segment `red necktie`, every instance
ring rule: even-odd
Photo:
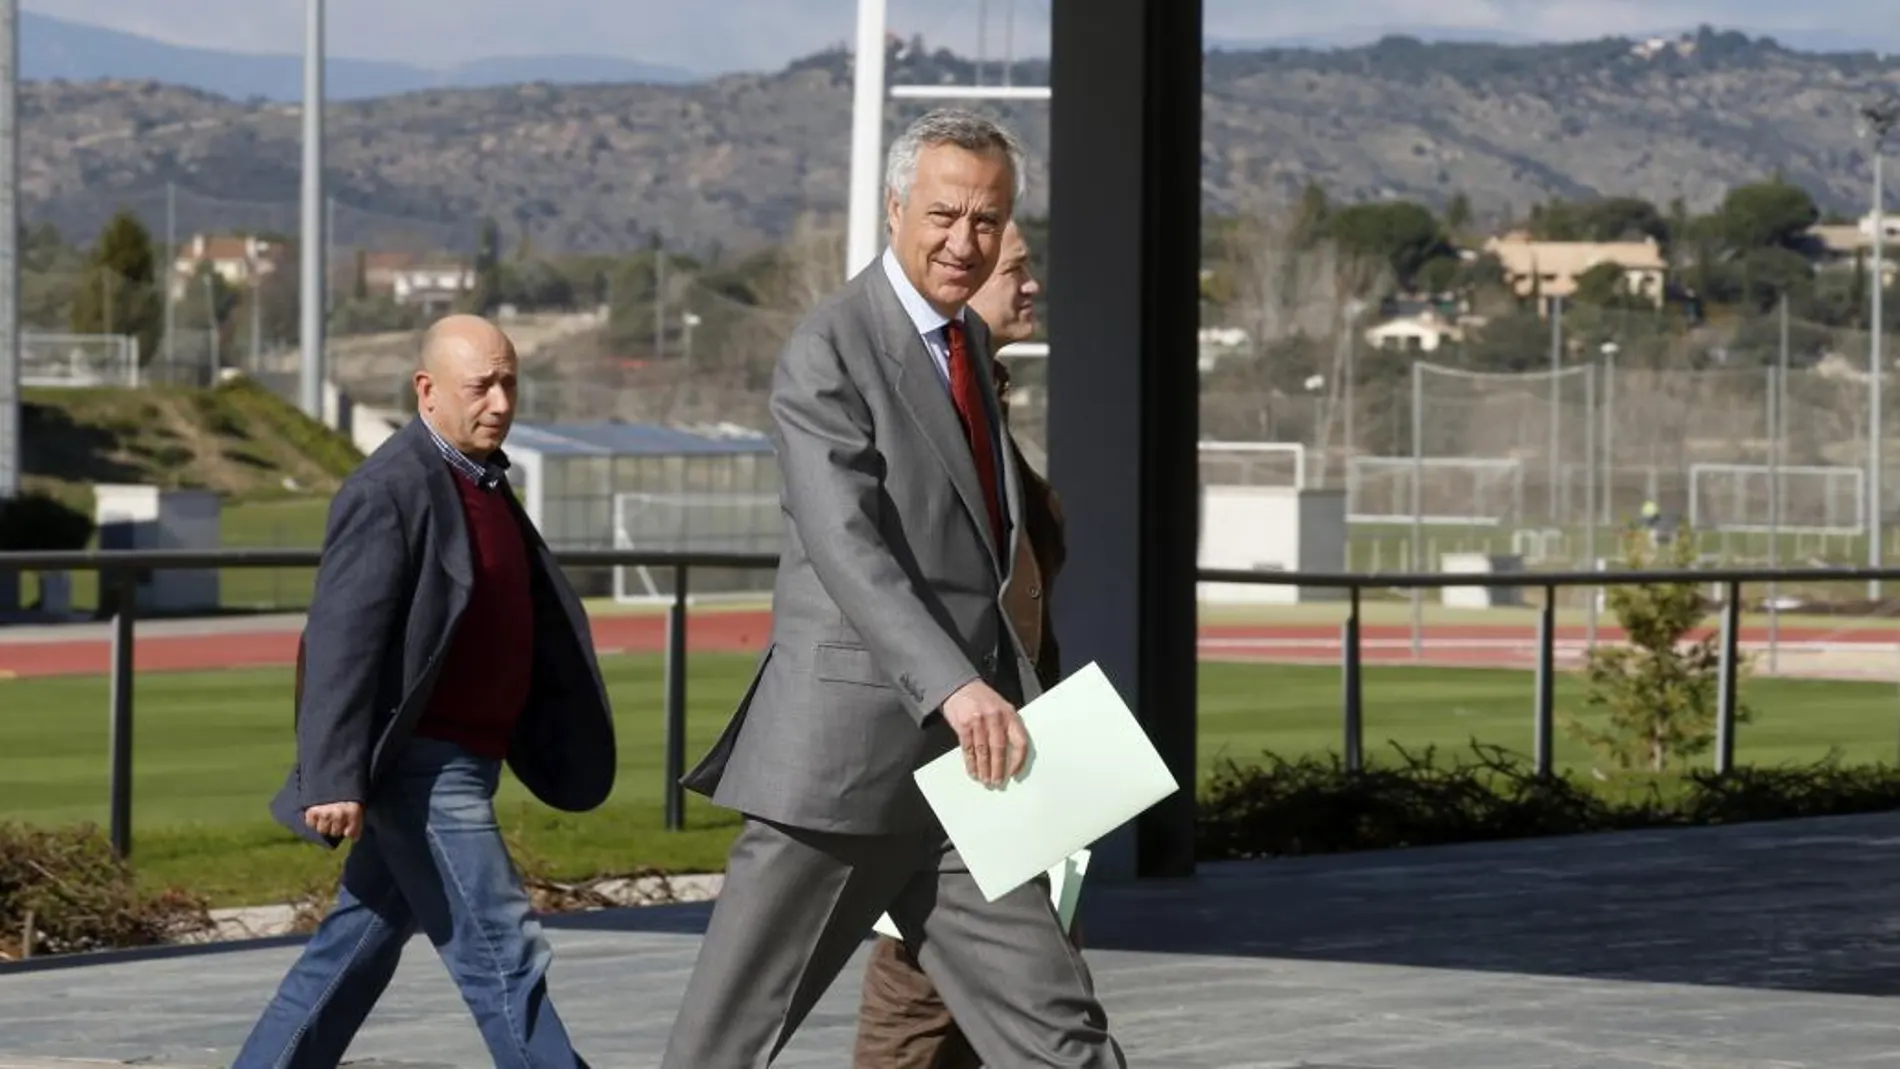
[[[964,332],[960,323],[953,320],[945,326],[949,352],[948,369],[953,402],[963,425],[984,494],[994,542],[999,554],[1004,543],[1002,511],[995,451],[980,383],[968,354]]]

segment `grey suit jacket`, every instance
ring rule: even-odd
[[[301,814],[307,806],[340,801],[368,801],[432,695],[438,672],[468,603],[473,577],[466,523],[453,475],[419,417],[393,436],[345,479],[332,503],[315,588],[299,652],[295,763],[270,809],[280,823],[314,842],[337,845],[307,828]],[[510,743],[509,765],[525,786],[554,808],[582,812],[603,803],[615,783],[616,755],[610,709],[584,610],[542,539],[509,492],[530,553],[536,646],[529,696]]]
[[[1002,607],[1019,524],[1010,522],[1002,551],[992,546],[981,484],[948,390],[882,268],[875,262],[804,318],[779,358],[770,399],[785,526],[769,646],[742,703],[713,749],[682,782],[720,805],[763,819],[821,831],[878,834],[929,829],[935,822],[910,773],[956,744],[939,706],[957,689],[980,676],[1019,703],[1036,695],[1036,673]],[[1021,484],[1013,450],[1000,446],[1007,516],[1021,516]],[[977,359],[993,428],[1001,430],[987,360]],[[973,354],[989,352],[988,328],[972,314],[968,326]]]

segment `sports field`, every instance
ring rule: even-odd
[[[224,905],[277,901],[329,875],[338,859],[273,827],[264,810],[291,757],[289,672],[277,664],[239,668],[141,672],[136,693],[134,859],[144,880],[199,888]],[[504,825],[549,871],[572,876],[641,869],[704,870],[719,868],[734,825],[725,814],[689,799],[688,831],[662,831],[662,696],[660,659],[652,653],[612,653],[603,659],[619,724],[621,773],[617,792],[604,810],[581,816],[558,814],[532,802],[511,782],[501,795]],[[49,824],[104,820],[107,783],[107,684],[103,675],[80,673],[0,679],[0,819]],[[1338,749],[1338,670],[1329,666],[1208,661],[1202,663],[1198,701],[1203,775],[1221,757],[1245,762],[1267,750],[1289,756]],[[1530,743],[1531,676],[1519,670],[1373,666],[1366,670],[1366,745],[1375,755],[1387,742],[1459,748],[1473,738],[1527,752]],[[1837,747],[1851,761],[1893,761],[1900,746],[1900,698],[1892,684],[1759,678],[1745,683],[1744,697],[1761,719],[1742,729],[1737,756],[1746,763],[1812,762]],[[689,679],[689,761],[710,745],[739,695],[755,660],[747,653],[695,651]],[[1584,713],[1578,681],[1564,676],[1556,687],[1559,712]],[[1589,766],[1590,755],[1566,737],[1558,739],[1557,758],[1569,767]]]

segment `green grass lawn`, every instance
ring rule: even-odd
[[[265,804],[281,782],[291,753],[288,671],[267,670],[142,674],[136,691],[134,859],[143,881],[197,888],[224,905],[278,900],[332,874],[338,857],[293,839],[268,821]],[[508,780],[499,801],[505,828],[555,874],[569,877],[653,867],[700,871],[719,869],[737,822],[689,795],[687,831],[668,834],[662,824],[662,696],[659,660],[651,656],[619,656],[603,662],[620,724],[620,779],[615,795],[602,811],[577,816],[552,812]],[[0,819],[48,825],[105,820],[107,787],[106,680],[102,677],[0,681]],[[1532,676],[1517,671],[1376,667],[1365,670],[1366,738],[1369,754],[1390,753],[1387,742],[1458,749],[1474,738],[1528,753],[1531,742]],[[1268,751],[1291,756],[1339,749],[1339,687],[1334,668],[1205,663],[1200,670],[1201,775],[1225,757],[1245,763]],[[1743,696],[1760,718],[1740,730],[1738,760],[1755,763],[1812,762],[1837,749],[1852,762],[1894,761],[1900,745],[1900,697],[1892,685],[1761,679],[1745,681]],[[689,687],[689,763],[711,744],[743,689],[753,657],[695,655]],[[1564,675],[1556,688],[1559,711],[1583,712],[1579,681]],[[1592,755],[1560,734],[1555,754],[1566,767],[1588,767]]]
[[[323,494],[226,500],[219,519],[222,544],[230,548],[316,548],[321,544],[330,498]],[[308,604],[315,569],[221,569],[219,602],[230,611],[302,611]],[[1354,524],[1349,531],[1346,571],[1412,571],[1409,565],[1410,528],[1403,524]],[[1863,563],[1864,539],[1783,536],[1780,564],[1789,568]],[[1511,553],[1511,531],[1497,528],[1427,528],[1425,542],[1429,570],[1436,571],[1440,555],[1451,552]],[[1230,606],[1208,606],[1203,615],[1210,622],[1291,621],[1317,616],[1336,622],[1344,608],[1338,605]],[[1425,592],[1426,618],[1492,623],[1535,621],[1535,608],[1478,610],[1443,609],[1436,590]],[[1410,622],[1409,597],[1374,584],[1365,590],[1366,622]],[[1744,536],[1711,536],[1710,550],[1732,565],[1765,563],[1766,536],[1753,536],[1743,552]],[[1854,600],[1864,594],[1864,585],[1832,583],[1782,590],[1814,601]],[[1873,617],[1827,615],[1804,618],[1785,612],[1781,619],[1787,627],[1808,623],[1843,629],[1893,622]],[[1582,623],[1589,593],[1569,588],[1560,593],[1560,623]],[[97,605],[97,576],[83,572],[73,574],[73,604],[85,610]],[[1598,536],[1598,555],[1616,558],[1616,532],[1605,528]],[[643,611],[596,597],[589,605],[607,612]],[[1579,549],[1559,562],[1538,566],[1568,570],[1582,560]],[[1765,584],[1750,584],[1743,593],[1755,605],[1768,592]],[[24,601],[37,597],[37,579],[30,573],[24,578]],[[1523,592],[1531,604],[1541,597],[1533,587]],[[1750,613],[1750,623],[1765,621],[1765,614]],[[754,605],[767,608],[770,598],[762,595]]]

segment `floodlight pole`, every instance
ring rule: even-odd
[[[20,493],[22,440],[21,432],[18,237],[18,156],[19,142],[17,122],[18,48],[18,0],[0,0],[0,503]],[[0,602],[0,610],[14,607]]]
[[[323,180],[324,0],[305,0],[306,20],[303,97],[300,259],[300,404],[305,414],[318,421],[324,420],[323,400],[325,341],[325,230]]]
[[[1870,378],[1868,474],[1866,520],[1869,566],[1876,569],[1882,566],[1883,433],[1882,420],[1884,364],[1884,146],[1896,123],[1900,123],[1900,105],[1891,100],[1862,108],[1862,133],[1871,140],[1873,160],[1873,205],[1871,218],[1873,245],[1871,281],[1869,374]],[[1878,579],[1871,579],[1867,588],[1870,601],[1879,601],[1883,587]]]

